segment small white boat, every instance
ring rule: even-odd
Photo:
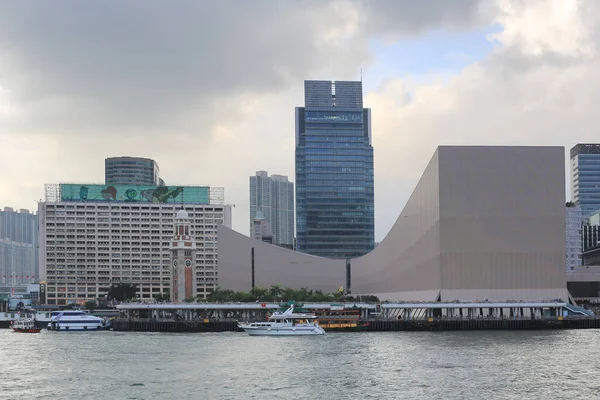
[[[275,312],[269,317],[269,321],[265,322],[237,323],[239,327],[252,336],[286,336],[309,335],[322,335],[326,332],[319,326],[317,318],[314,314],[298,313],[293,312],[294,308],[293,305],[283,313]]]
[[[104,318],[93,316],[81,311],[61,311],[59,312],[53,312],[51,319],[47,327],[48,330],[61,331],[85,331],[106,330],[110,329],[110,323]]]

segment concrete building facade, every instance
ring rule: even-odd
[[[250,193],[250,230],[252,236],[256,218],[259,212],[268,227],[268,231],[266,234],[272,236],[274,244],[286,247],[292,247],[294,240],[294,184],[288,181],[287,176],[279,175],[275,175],[269,176],[267,171],[257,171],[255,176],[250,176],[249,183]]]
[[[134,197],[132,201],[120,200],[120,191],[113,197],[118,200],[92,201],[82,201],[71,188],[72,185],[61,185],[66,193],[55,193],[39,204],[40,232],[40,255],[42,279],[46,280],[46,295],[48,304],[66,304],[72,301],[80,303],[105,296],[111,283],[126,282],[138,285],[138,296],[143,300],[150,300],[154,295],[171,293],[172,255],[171,251],[176,213],[183,207],[188,214],[191,232],[197,250],[193,262],[194,279],[193,293],[203,298],[217,286],[218,265],[217,248],[217,225],[231,226],[231,207],[215,201],[214,198],[222,198],[222,188],[194,187],[178,187],[165,193],[161,191],[155,195],[149,193],[147,197]],[[141,194],[134,186],[128,186],[126,198],[130,198],[132,191]],[[99,190],[93,185],[80,185],[89,189],[90,194]],[[187,192],[185,202],[181,202],[181,192]],[[153,199],[160,202],[153,202],[147,199]]]
[[[29,210],[21,209],[17,211],[9,207],[5,207],[0,213],[0,283],[9,284],[24,284],[37,282],[39,277],[38,240],[39,242],[38,219],[36,213],[30,213]]]
[[[16,242],[8,240],[0,239],[0,283],[10,285],[33,283],[37,281],[36,272],[36,267],[35,263],[37,259],[37,250],[32,244]]]
[[[582,214],[581,207],[572,203],[567,203],[566,210],[566,273],[571,274],[574,270],[574,268],[583,265],[582,260],[582,252],[583,248],[582,235],[582,228],[584,223],[584,219]]]
[[[298,288],[303,287],[331,291],[350,282],[352,294],[374,294],[385,300],[470,301],[487,299],[491,301],[567,299],[565,268],[565,194],[564,147],[460,147],[444,146],[438,148],[411,196],[390,232],[377,248],[365,256],[346,261],[304,256],[298,253],[278,250],[222,228],[219,244],[220,286],[236,290],[249,290],[253,270],[255,284],[261,286],[276,284]]]

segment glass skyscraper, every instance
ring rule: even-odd
[[[105,159],[105,184],[109,185],[118,184],[125,184],[159,186],[164,186],[164,182],[159,176],[159,167],[156,161],[146,158],[124,156],[122,157],[111,157]]]
[[[363,108],[362,81],[305,81],[305,107],[296,107],[296,216],[297,250],[308,254],[333,258],[352,258],[366,254],[374,248],[374,187],[373,148],[371,144],[371,126],[370,109]]]
[[[572,199],[575,204],[581,206],[582,217],[586,218],[600,210],[600,144],[577,144],[570,150],[571,168]]]

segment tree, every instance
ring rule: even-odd
[[[250,291],[250,294],[255,298],[252,300],[264,300],[268,297],[269,293],[268,289],[260,287],[257,286]]]
[[[288,301],[292,300],[299,301],[304,301],[305,299],[302,295],[302,291],[305,290],[304,288],[299,291],[287,287],[285,288],[284,288],[281,295],[281,299],[284,301]]]
[[[128,283],[121,282],[117,283],[113,283],[110,287],[108,291],[107,296],[109,300],[125,301],[126,300],[135,298],[138,289],[136,285]]]
[[[218,287],[216,289],[207,296],[206,300],[210,302],[221,302],[232,301],[233,297],[235,293],[233,290],[225,289]]]
[[[325,293],[319,290],[314,290],[306,288],[294,289],[277,285],[273,285],[268,289],[260,287],[255,287],[249,292],[235,292],[231,290],[218,287],[211,293],[207,296],[206,300],[210,302],[226,302],[230,301],[239,302],[253,302],[257,301],[266,302],[287,302],[291,301],[302,302],[337,302],[347,300],[347,301],[380,302],[376,296],[361,296],[358,298],[350,296],[346,296],[343,292]]]
[[[236,292],[231,296],[231,301],[240,302],[252,302],[256,300],[256,296],[251,293],[245,292]]]
[[[167,292],[163,294],[156,294],[152,297],[158,302],[164,301],[168,301],[170,300],[170,296],[169,292]]]
[[[272,285],[270,289],[269,290],[269,294],[272,300],[275,301],[279,298],[280,298],[283,292],[283,290],[281,286],[279,285]]]
[[[97,304],[96,301],[90,300],[91,301],[86,301],[85,306],[85,308],[91,312],[92,312],[97,308]]]

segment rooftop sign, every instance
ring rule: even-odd
[[[72,184],[60,184],[60,201],[87,201],[126,202],[155,203],[174,203],[209,204],[209,196],[210,188],[207,186],[162,186],[128,185],[124,184],[116,185]]]

